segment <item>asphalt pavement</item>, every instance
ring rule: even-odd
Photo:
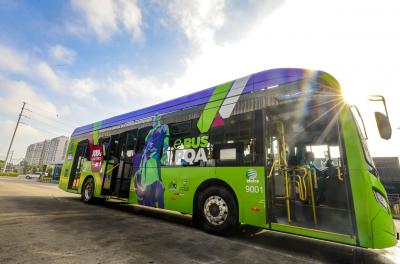
[[[400,246],[384,250],[368,250],[307,238],[263,230],[245,226],[233,237],[220,237],[208,234],[191,226],[190,216],[164,212],[111,202],[89,205],[82,203],[79,196],[59,190],[56,185],[18,178],[0,177],[0,263],[148,263],[311,263],[400,263]]]

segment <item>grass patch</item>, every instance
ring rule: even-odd
[[[0,172],[0,176],[8,176],[13,177],[17,177],[20,175],[16,172]]]

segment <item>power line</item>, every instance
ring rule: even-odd
[[[54,119],[44,115],[32,111],[32,115],[33,114],[37,116],[41,116],[39,117],[47,120],[55,124],[59,125],[59,124],[63,126],[65,128],[70,129],[71,127],[71,125],[65,123]],[[32,117],[37,120],[39,119],[36,117]],[[29,116],[28,118],[30,118]]]
[[[40,123],[46,126],[63,132],[64,133],[71,133],[72,129],[68,126],[60,122],[58,122],[49,118],[46,118],[46,116],[40,115],[36,113],[36,115],[32,116],[33,115],[29,116],[22,115],[25,117],[32,120],[33,121]],[[33,113],[35,112],[30,111]]]
[[[73,131],[72,130],[68,130],[60,127],[54,126],[53,125],[46,122],[38,119],[36,118],[32,118],[32,121],[36,122],[34,123],[30,122],[26,124],[28,125],[36,128],[38,127],[35,125],[39,125],[39,123],[41,124],[39,130],[40,130],[42,126],[44,126],[48,128],[50,128],[54,131],[58,131],[58,134],[65,133],[69,134]]]
[[[45,118],[54,122],[60,123],[69,127],[73,127],[77,126],[77,123],[73,123],[64,119],[60,119],[58,114],[57,114],[54,116],[45,115],[41,113],[36,111],[36,108],[35,111],[30,111],[34,114],[39,115],[44,118]]]
[[[44,112],[49,113],[53,115],[56,115],[58,119],[59,118],[59,114],[48,110],[49,109],[45,109],[40,106],[30,103],[28,103],[28,105],[32,106],[36,109],[35,110],[41,111],[39,112]],[[63,120],[67,122],[72,124],[73,126],[77,126],[80,124],[75,120],[70,120],[64,117],[63,116]]]
[[[79,126],[82,124],[75,120],[71,120],[64,117],[61,118],[59,114],[56,112],[50,111],[31,103],[26,102],[27,106],[31,106],[29,110],[26,106],[24,111],[27,111],[40,116],[49,120],[51,120],[58,123],[62,123],[64,125],[69,128],[72,127],[74,128]],[[15,104],[20,103],[20,101],[14,100],[8,100],[0,103],[10,106],[15,106]],[[27,117],[26,115],[23,116]],[[43,113],[48,113],[46,114]]]
[[[58,132],[50,130],[45,129],[42,127],[32,126],[31,124],[23,123],[23,125],[25,125],[35,129],[39,131],[45,132],[53,135],[58,136],[62,135],[63,133]]]

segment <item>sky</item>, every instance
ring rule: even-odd
[[[262,70],[284,67],[299,67],[325,71],[333,75],[338,80],[349,103],[358,105],[365,121],[369,138],[368,142],[372,156],[400,156],[400,93],[397,79],[400,68],[400,2],[395,0],[352,0],[281,0],[241,0],[173,0],[169,1],[155,0],[64,0],[21,1],[0,0],[0,159],[4,159],[23,101],[28,102],[13,147],[13,162],[19,162],[25,155],[27,146],[32,143],[62,135],[69,136],[75,127],[127,112],[200,90]],[[380,94],[386,97],[393,133],[392,139],[386,141],[379,138],[373,114],[380,106],[367,100],[369,94]]]

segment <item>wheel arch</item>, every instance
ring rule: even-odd
[[[83,183],[78,185],[80,185],[78,191],[80,193],[82,193],[82,188],[87,180],[90,178],[93,178],[94,186],[94,191],[96,191],[96,181],[93,175],[89,174],[85,176],[82,182]],[[94,193],[95,195],[95,192]]]
[[[192,216],[195,223],[197,223],[198,216],[197,213],[197,201],[200,193],[207,188],[211,186],[220,186],[224,187],[230,191],[234,198],[237,206],[238,212],[238,219],[240,223],[241,221],[242,210],[236,194],[233,188],[226,182],[220,179],[216,178],[211,178],[213,179],[208,179],[202,182],[197,188],[194,195],[192,204],[193,212]]]

